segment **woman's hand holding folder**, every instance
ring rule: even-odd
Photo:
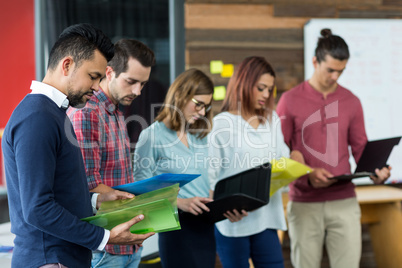
[[[208,207],[204,204],[213,201],[211,198],[201,197],[194,197],[190,198],[184,198],[186,199],[178,198],[177,201],[177,207],[183,211],[188,212],[194,215],[198,215],[203,213],[203,211],[207,211],[208,212],[210,211]]]
[[[248,216],[248,215],[247,211],[243,210],[242,209],[241,214],[238,210],[234,209],[231,213],[231,211],[227,211],[224,215],[230,222],[235,222],[239,221],[244,217]]]

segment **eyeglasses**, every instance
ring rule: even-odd
[[[195,108],[197,111],[201,111],[204,107],[206,113],[211,110],[212,106],[213,105],[209,104],[208,105],[202,102],[197,101],[197,100],[193,98],[191,99],[195,104]]]

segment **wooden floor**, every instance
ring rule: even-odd
[[[367,225],[362,225],[362,255],[360,264],[360,268],[377,268],[374,257],[373,250],[371,244],[370,236]],[[285,268],[294,268],[291,264],[290,257],[290,249],[289,238],[286,234],[283,241],[282,250],[285,264]],[[330,268],[329,263],[328,257],[324,250],[323,258],[322,261],[321,268]],[[216,263],[216,268],[223,268],[219,261],[218,257]]]

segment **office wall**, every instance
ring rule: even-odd
[[[312,18],[402,18],[402,0],[396,0],[248,0],[185,0],[186,67],[197,67],[209,74],[209,60],[222,60],[226,63],[238,64],[245,56],[256,55],[265,56],[274,66],[278,77],[277,82],[279,91],[287,90],[304,80],[303,37],[303,25]],[[34,0],[3,0],[0,12],[0,34],[1,45],[0,54],[0,78],[2,82],[2,87],[0,91],[0,129],[4,128],[12,111],[22,98],[28,93],[31,80],[35,78],[34,33]],[[218,75],[210,75],[216,85],[226,85],[229,78],[223,78]]]
[[[0,98],[0,128],[4,128],[12,111],[19,102],[29,91],[31,80],[35,78],[34,24],[34,0],[3,0],[2,8],[0,8],[0,37],[1,41],[0,58],[1,62],[0,67],[0,79],[1,83]]]
[[[31,80],[35,79],[34,28],[34,0],[2,0],[0,11],[0,38],[1,42],[0,57],[0,79],[1,83],[0,94],[0,131],[4,128],[13,110],[19,102],[29,91]],[[0,185],[3,185],[2,170],[2,166],[0,165]],[[0,163],[2,156],[0,153]]]
[[[209,61],[214,60],[222,60],[226,63],[238,64],[246,56],[257,55],[266,57],[273,66],[277,73],[277,82],[279,93],[291,88],[304,80],[303,31],[304,24],[311,18],[402,18],[402,0],[396,0],[251,0],[186,0],[185,7],[186,53],[186,67],[197,67],[209,74]],[[229,78],[222,78],[218,73],[210,76],[216,85],[226,85]]]

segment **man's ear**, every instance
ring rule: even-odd
[[[112,78],[115,74],[113,68],[111,66],[107,66],[106,69],[106,78],[109,80],[113,79]]]
[[[74,65],[74,61],[73,61],[72,57],[68,56],[64,58],[63,58],[61,62],[61,64],[62,72],[64,76],[68,76],[73,70]]]
[[[314,68],[316,68],[319,63],[317,57],[315,56],[313,56],[312,61]]]

